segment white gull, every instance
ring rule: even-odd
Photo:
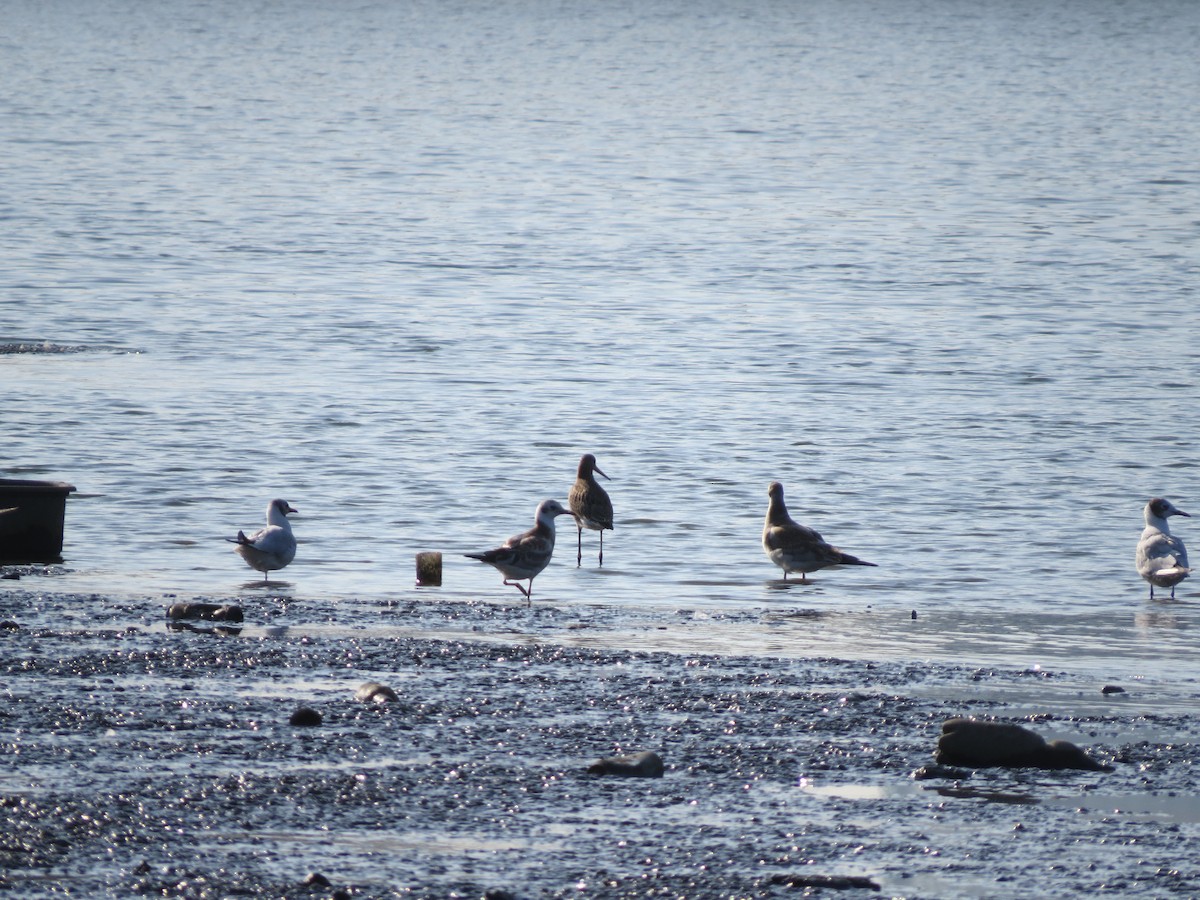
[[[249,536],[239,531],[236,538],[225,538],[237,545],[234,549],[253,569],[264,573],[264,580],[269,582],[268,571],[283,569],[294,559],[297,545],[287,514],[299,512],[282,499],[274,499],[269,504],[266,511],[267,526]]]
[[[1174,599],[1175,586],[1190,574],[1185,546],[1181,539],[1171,534],[1167,518],[1173,515],[1191,516],[1163,498],[1152,498],[1144,509],[1145,527],[1141,534],[1136,550],[1135,559],[1137,569],[1142,578],[1150,583],[1150,599],[1154,598],[1154,587],[1171,588],[1171,598]]]

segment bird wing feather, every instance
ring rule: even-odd
[[[1137,569],[1144,574],[1176,567],[1188,568],[1186,550],[1183,543],[1179,538],[1156,530],[1143,537],[1137,548]]]

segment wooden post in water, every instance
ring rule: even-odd
[[[420,586],[442,586],[442,553],[435,551],[417,553],[416,559],[417,583]]]

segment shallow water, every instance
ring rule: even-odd
[[[0,127],[8,172],[0,292],[0,343],[51,342],[87,352],[2,354],[7,475],[72,481],[62,591],[227,595],[254,579],[221,539],[259,524],[267,499],[282,494],[298,507],[299,556],[283,580],[309,597],[411,598],[415,552],[446,552],[445,597],[505,596],[493,570],[460,557],[529,526],[538,499],[565,495],[581,452],[597,453],[618,511],[603,572],[573,570],[564,545],[535,595],[555,603],[917,609],[963,625],[962,656],[1000,645],[1022,664],[1052,645],[1078,658],[1093,651],[1097,615],[1120,653],[1148,663],[1145,641],[1172,660],[1193,646],[1194,592],[1185,585],[1177,606],[1149,605],[1130,562],[1145,498],[1164,493],[1188,508],[1199,441],[1188,416],[1198,357],[1193,341],[1197,191],[1194,45],[1200,14],[1190,5],[978,9],[966,3],[699,6],[363,4],[342,15],[308,4],[257,7],[106,3],[15,9],[0,66],[14,106]],[[880,567],[820,574],[814,586],[783,591],[758,542],[767,481],[783,480],[794,515]],[[893,632],[867,629],[886,655]]]

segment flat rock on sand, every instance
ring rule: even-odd
[[[661,757],[653,751],[645,751],[635,754],[602,758],[588,767],[588,773],[595,775],[610,775],[628,777],[658,778],[663,776],[665,768]]]
[[[178,602],[169,607],[167,613],[168,618],[175,621],[200,620],[240,623],[244,620],[242,607],[232,604],[216,604],[200,602]]]
[[[980,767],[1000,767],[1112,771],[1112,767],[1099,763],[1076,745],[1062,740],[1047,742],[1039,735],[1017,724],[979,721],[975,719],[958,717],[948,720],[943,725],[935,756],[938,764]]]

